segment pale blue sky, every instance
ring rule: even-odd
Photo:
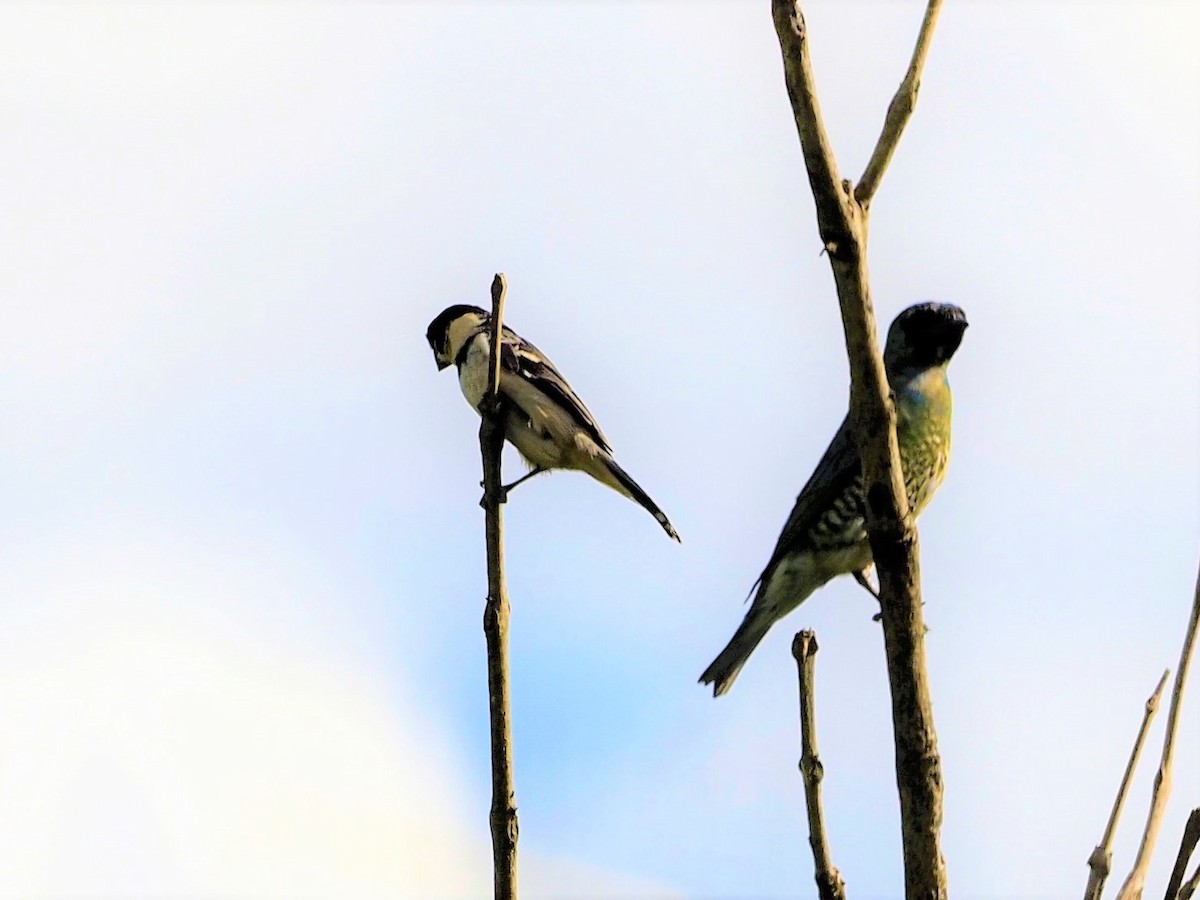
[[[805,896],[812,885],[799,776],[792,633],[815,627],[826,807],[834,856],[856,898],[900,896],[900,859],[884,661],[870,601],[851,581],[825,588],[769,636],[728,696],[716,702],[694,680],[730,635],[793,499],[845,412],[847,375],[831,278],[819,244],[767,3],[8,5],[0,6],[0,296],[0,420],[0,894],[482,896],[489,886],[486,690],[481,615],[485,590],[476,418],[423,343],[426,323],[450,302],[485,303],[493,272],[509,275],[508,322],[550,353],[596,414],[625,466],[669,513],[685,540],[676,547],[640,509],[579,475],[557,474],[520,488],[507,509],[518,796],[527,896]],[[947,783],[945,849],[956,897],[1057,897],[1080,892],[1147,694],[1178,654],[1196,570],[1200,513],[1200,67],[1196,5],[947,0],[914,119],[874,205],[870,266],[881,321],[920,298],[958,302],[973,323],[953,367],[956,454],[944,489],[921,522],[929,659]],[[822,102],[845,176],[859,174],[911,49],[923,3],[806,3]],[[1200,803],[1200,718],[1195,695],[1184,709],[1175,790],[1150,891],[1160,891],[1187,810]],[[1139,831],[1160,733],[1155,731],[1117,845],[1122,874]]]

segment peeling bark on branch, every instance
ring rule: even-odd
[[[867,267],[868,205],[911,113],[912,103],[895,102],[866,174],[871,177],[860,200],[850,182],[841,179],[820,111],[808,47],[808,32],[800,4],[794,0],[772,0],[772,14],[783,57],[785,79],[815,204],[820,235],[833,269],[851,372],[851,417],[859,447],[867,493],[867,527],[879,578],[885,647],[892,698],[897,778],[902,820],[906,897],[939,900],[947,896],[947,882],[939,835],[942,818],[942,780],[924,652],[924,625],[921,607],[917,536],[908,506],[895,431],[896,419],[878,342]],[[915,86],[919,81],[941,0],[930,0],[916,50],[905,81]]]

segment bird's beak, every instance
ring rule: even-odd
[[[950,323],[949,328],[949,333],[943,349],[944,356],[944,360],[949,360],[960,346],[966,331],[968,327],[968,323],[965,318],[959,318]]]
[[[450,361],[439,357],[440,358],[436,358],[437,368],[439,372],[445,369],[451,364]]]

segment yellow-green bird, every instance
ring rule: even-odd
[[[700,683],[713,685],[714,697],[727,692],[751,653],[774,624],[835,576],[862,573],[873,564],[865,526],[865,500],[859,453],[847,416],[797,499],[770,558],[755,585],[753,602],[730,642],[700,677]],[[951,394],[946,375],[948,363],[959,346],[968,323],[962,309],[949,303],[925,302],[908,307],[890,325],[884,351],[885,370],[895,399],[899,451],[909,503],[915,516],[923,510],[944,479],[950,452],[951,424]]]

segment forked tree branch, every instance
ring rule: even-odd
[[[851,420],[858,443],[867,498],[867,529],[879,577],[885,648],[892,700],[897,780],[900,799],[906,895],[911,900],[941,900],[947,896],[947,879],[940,846],[943,785],[924,650],[924,626],[920,596],[917,536],[908,505],[895,432],[896,419],[878,343],[867,266],[867,214],[848,182],[841,182],[817,101],[804,16],[797,0],[772,0],[773,18],[782,53],[785,78],[816,208],[819,231],[833,270],[851,370]],[[927,46],[936,16],[927,13],[921,40]],[[876,183],[886,164],[886,158],[877,166]],[[927,48],[914,55],[923,64]]]
[[[819,648],[814,632],[805,629],[795,635],[792,645],[792,654],[797,662],[802,753],[799,765],[803,780],[811,846],[814,862],[814,877],[817,885],[819,900],[845,900],[846,895],[844,883],[837,868],[833,865],[824,820],[821,799],[821,784],[824,772],[817,745],[815,718],[815,656]]]
[[[511,707],[508,662],[508,633],[510,609],[505,580],[503,545],[503,492],[501,474],[501,462],[504,439],[504,400],[498,392],[503,308],[507,285],[503,274],[496,274],[491,288],[492,305],[491,352],[488,391],[480,405],[481,423],[479,434],[483,468],[488,594],[484,615],[484,629],[487,647],[492,780],[492,799],[489,819],[493,845],[494,893],[495,900],[514,900],[517,896],[516,859],[518,828],[512,757]]]
[[[1163,900],[1180,900],[1187,866],[1193,853],[1200,840],[1200,807],[1192,810],[1186,822],[1181,839],[1181,843],[1165,895]]]
[[[1170,674],[1170,670],[1165,670],[1152,694],[1145,703],[1142,721],[1102,838],[1088,859],[1089,877],[1083,900],[1100,900],[1104,884],[1111,871],[1112,855],[1112,846],[1118,821],[1128,794],[1133,774],[1145,742],[1150,724],[1159,706],[1161,695]]]
[[[1192,607],[1174,683],[1166,725],[1161,760],[1153,785],[1150,808],[1144,832],[1133,867],[1118,895],[1117,900],[1139,900],[1142,894],[1146,875],[1161,826],[1171,788],[1174,745],[1183,693],[1200,622],[1200,572],[1198,572]]]
[[[880,137],[854,192],[855,199],[865,209],[869,207],[884,172],[891,160],[905,127],[915,108],[920,87],[921,77],[940,10],[942,0],[929,0],[921,28],[906,75],[889,105]]]

